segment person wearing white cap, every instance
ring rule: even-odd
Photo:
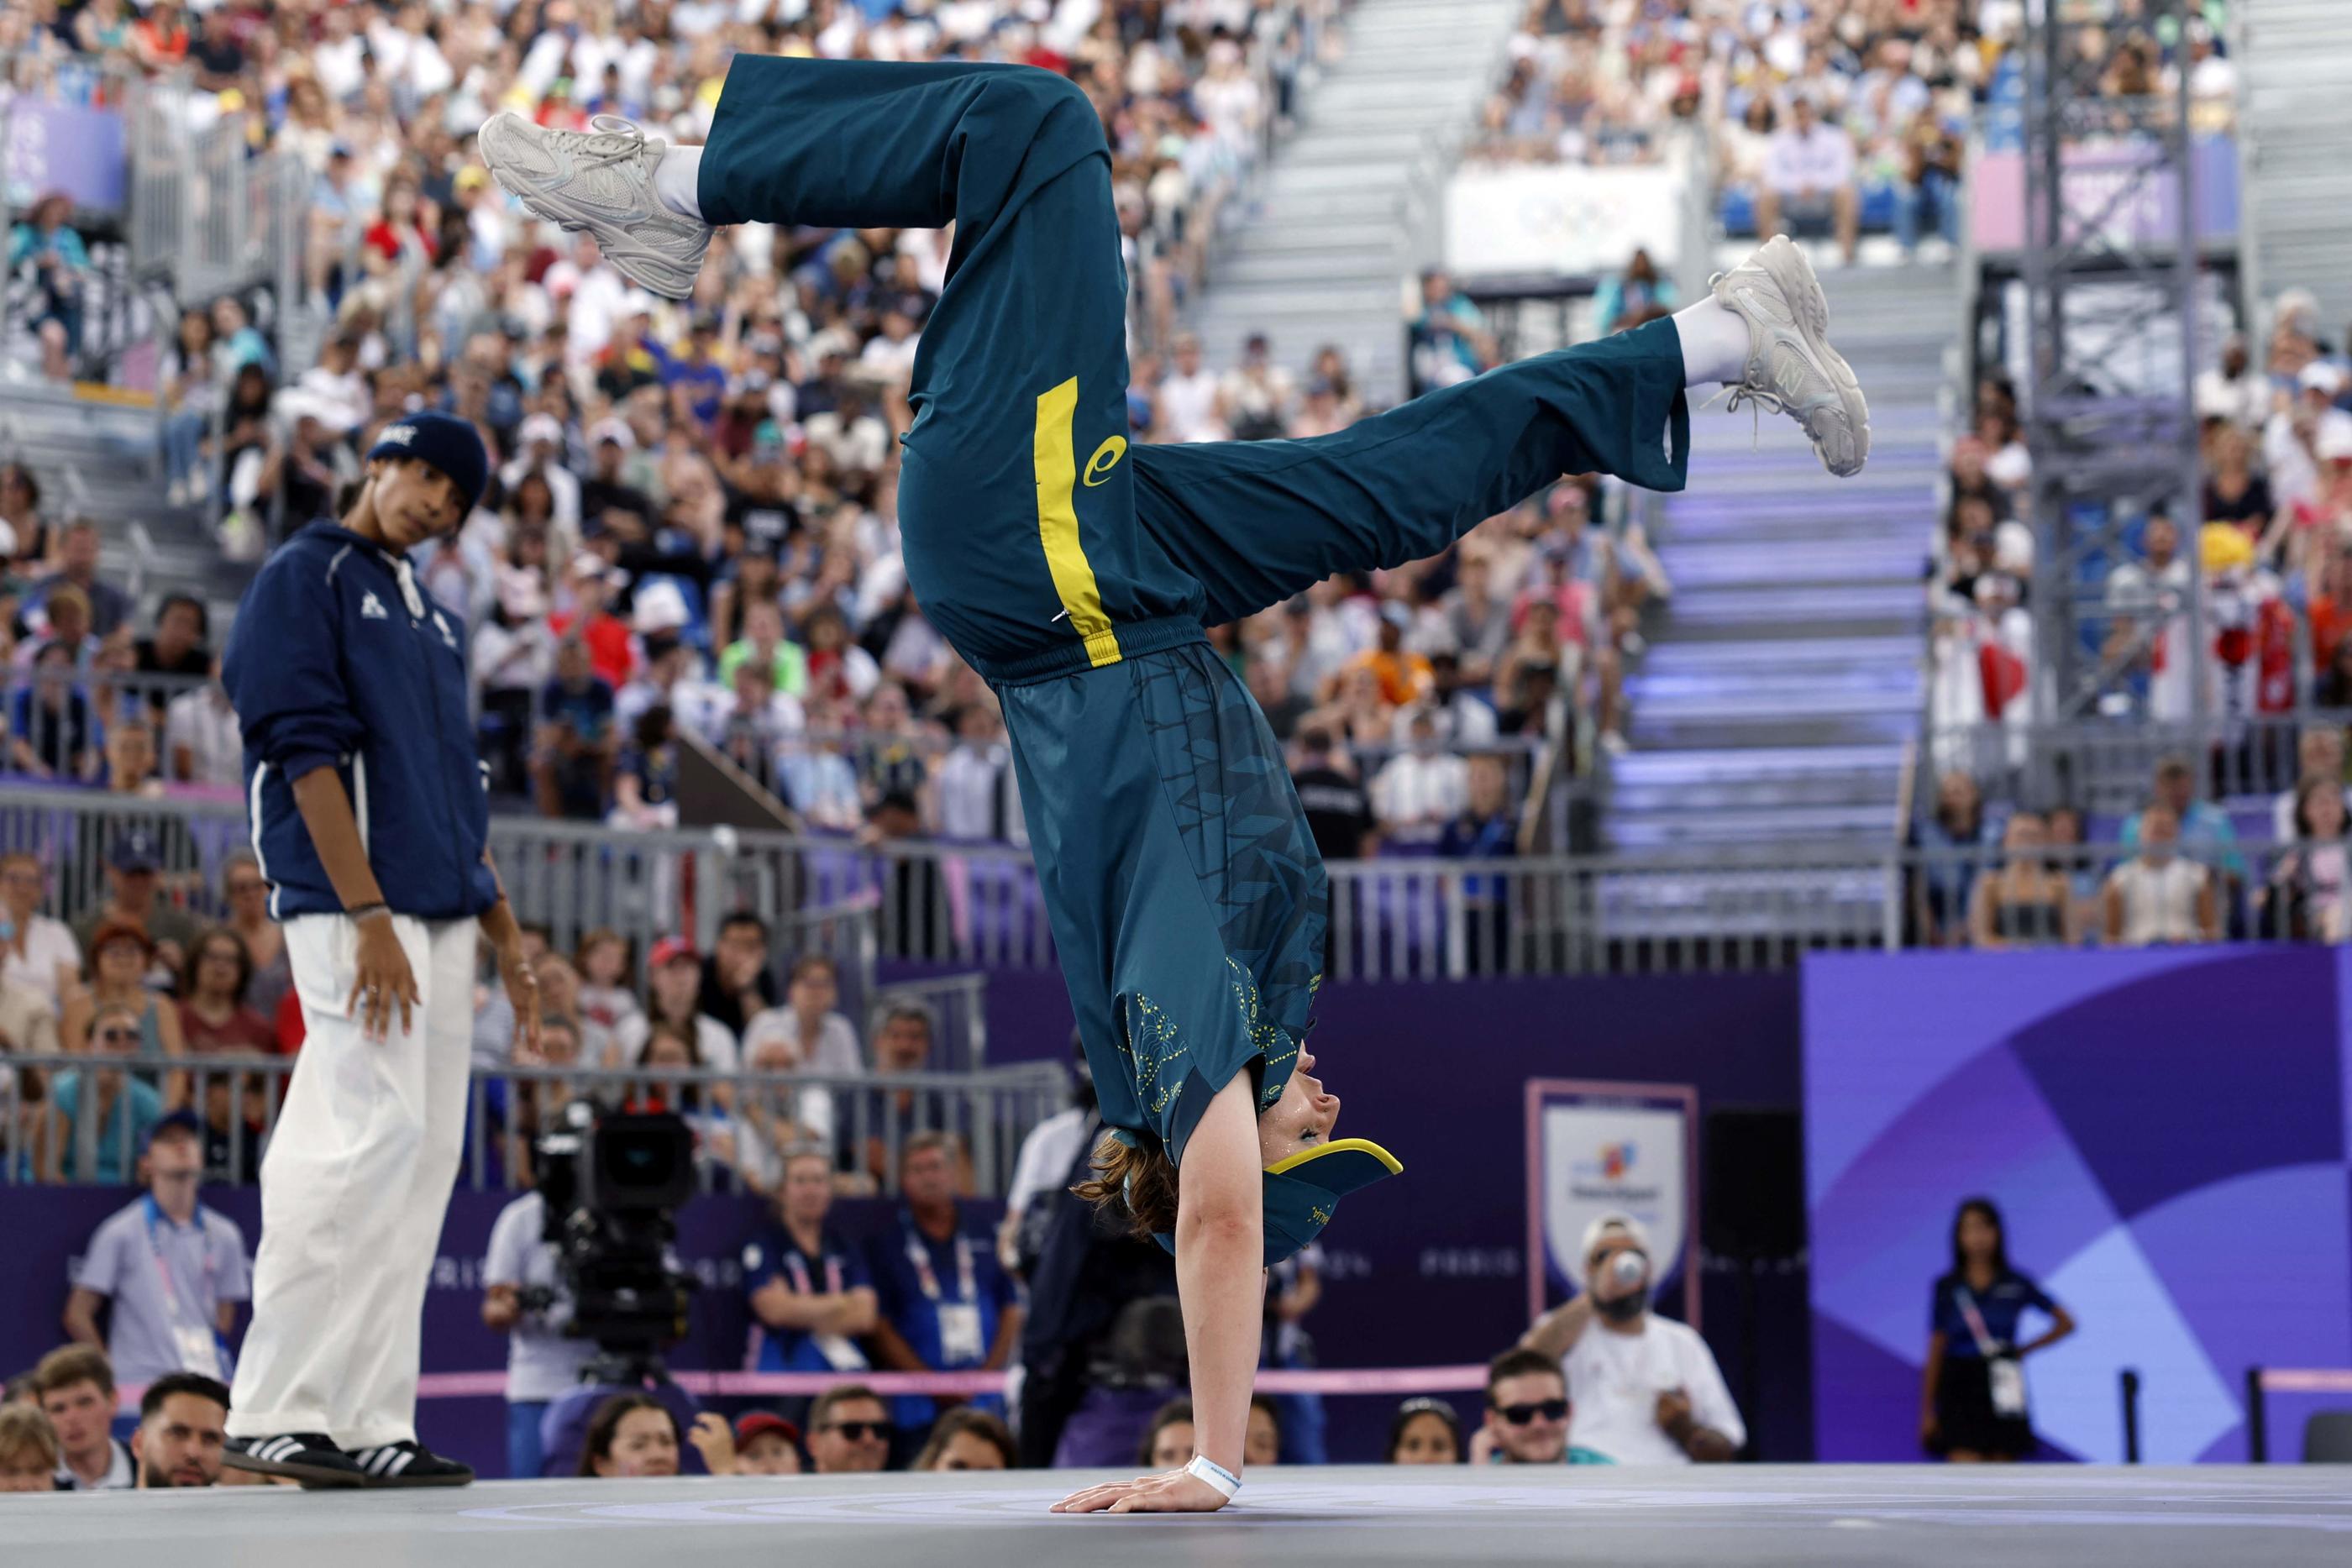
[[[1654,1274],[1649,1237],[1639,1220],[1620,1212],[1597,1216],[1581,1238],[1586,1287],[1574,1300],[1543,1316],[1518,1343],[1560,1359],[1572,1410],[1569,1442],[1622,1465],[1730,1461],[1746,1441],[1746,1428],[1708,1346],[1694,1330],[1650,1311]]]
[[[2331,443],[2339,447],[2352,438],[2352,414],[2333,406],[2347,387],[2346,374],[2330,361],[2314,360],[2298,372],[2296,394],[2285,408],[2273,416],[2263,433],[2263,448],[2274,498],[2283,505],[2315,502],[2322,490],[2319,446]]]
[[[562,424],[553,415],[542,412],[525,416],[517,430],[517,454],[500,470],[501,487],[510,493],[527,475],[537,471],[548,484],[553,505],[551,522],[568,554],[579,538],[581,523],[581,489],[579,480],[566,464],[566,444]]]

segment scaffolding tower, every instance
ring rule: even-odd
[[[2158,38],[2180,39],[2193,0],[2031,0],[2024,64],[2027,231],[2022,270],[2029,338],[2018,413],[2032,462],[2031,507],[2035,540],[2033,716],[2041,726],[2127,714],[2203,728],[2212,698],[2200,674],[2149,679],[2166,650],[2204,650],[2210,612],[2198,571],[2199,443],[2192,387],[2204,353],[2200,325],[2208,293],[2200,282],[2186,69],[2165,90]],[[2112,601],[2105,581],[2112,567],[2132,558],[2152,515],[2174,521],[2183,569],[2144,570],[2147,591]]]

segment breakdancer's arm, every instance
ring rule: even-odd
[[[1196,1454],[1238,1477],[1241,1473],[1248,1410],[1259,1354],[1264,1297],[1263,1196],[1259,1142],[1251,1079],[1241,1073],[1217,1093],[1190,1138],[1178,1173],[1177,1272],[1190,1358]],[[1056,1511],[1212,1511],[1223,1506],[1226,1497],[1209,1481],[1182,1469],[1078,1491],[1057,1505]]]

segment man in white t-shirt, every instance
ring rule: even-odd
[[[81,949],[68,926],[39,912],[45,897],[47,871],[38,856],[26,851],[0,857],[0,977],[38,994],[54,1013],[60,1008],[63,996],[79,983],[82,964]]]
[[[549,1405],[580,1384],[583,1366],[597,1351],[595,1341],[564,1336],[562,1329],[572,1312],[571,1299],[559,1287],[556,1245],[545,1238],[545,1205],[540,1192],[531,1190],[507,1205],[495,1220],[484,1260],[482,1316],[487,1327],[510,1335],[507,1374],[509,1478],[537,1479],[541,1473],[542,1418]],[[548,1292],[543,1305],[526,1305],[525,1292]]]
[[[1790,120],[1769,140],[1757,204],[1758,232],[1768,238],[1783,231],[1783,222],[1810,227],[1832,224],[1845,263],[1853,264],[1858,239],[1858,201],[1853,140],[1844,127],[1822,122],[1811,99],[1800,94],[1791,103]]]
[[[1159,390],[1160,438],[1169,442],[1182,443],[1219,440],[1226,434],[1218,413],[1221,380],[1203,365],[1202,349],[1198,338],[1187,332],[1179,336],[1174,342],[1172,367],[1162,379]]]
[[[1568,1443],[1622,1465],[1724,1462],[1734,1458],[1746,1440],[1746,1428],[1709,1349],[1695,1330],[1650,1312],[1653,1267],[1645,1228],[1630,1216],[1612,1213],[1596,1218],[1582,1238],[1586,1288],[1573,1301],[1542,1317],[1519,1343],[1560,1359],[1571,1406]]]

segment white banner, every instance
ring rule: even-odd
[[[1582,1290],[1582,1238],[1587,1226],[1605,1213],[1626,1213],[1646,1228],[1652,1246],[1652,1277],[1660,1293],[1677,1282],[1684,1289],[1684,1316],[1696,1320],[1694,1091],[1686,1087],[1535,1081],[1529,1083],[1531,1221],[1530,1287],[1536,1313]]]
[[[1662,274],[1672,275],[1681,232],[1682,176],[1665,165],[1602,166],[1533,164],[1464,165],[1450,180],[1446,196],[1445,250],[1448,269],[1458,276],[1513,273],[1592,275],[1621,270],[1636,248],[1646,248]]]

